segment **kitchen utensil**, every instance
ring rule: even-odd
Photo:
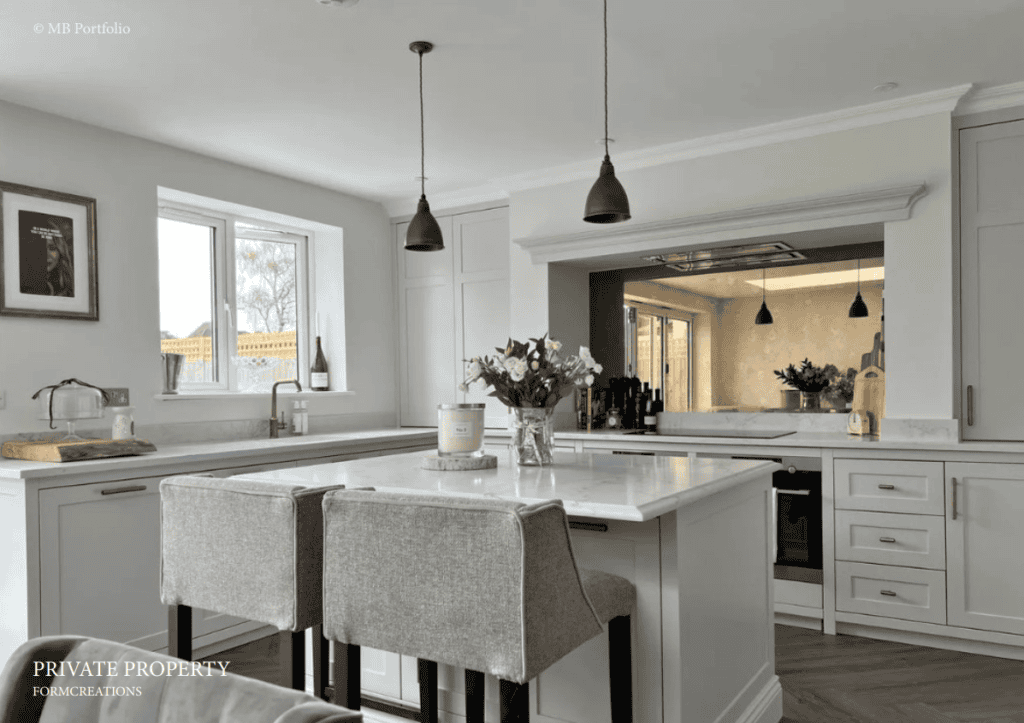
[[[162,353],[161,355],[163,366],[163,394],[177,394],[178,381],[181,369],[185,360],[185,354]]]
[[[854,380],[854,393],[852,405],[852,412],[858,415],[861,419],[854,423],[852,416],[848,428],[851,433],[858,434],[878,434],[880,419],[884,417],[885,409],[885,373],[881,368],[872,365],[867,367],[857,374]],[[869,432],[860,431],[866,426]],[[863,419],[867,420],[868,424],[864,426]]]

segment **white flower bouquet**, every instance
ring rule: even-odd
[[[593,384],[595,375],[602,371],[602,366],[593,359],[588,348],[581,345],[578,355],[563,356],[561,343],[545,336],[524,343],[509,339],[505,348],[496,348],[498,355],[494,357],[475,357],[469,360],[468,375],[459,388],[467,392],[470,384],[479,381],[493,389],[489,394],[510,407],[553,408],[561,398],[569,394],[577,387],[588,387]]]

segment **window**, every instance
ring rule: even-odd
[[[691,404],[690,384],[691,374],[691,337],[692,315],[676,310],[633,303],[624,306],[626,349],[626,376],[635,376],[642,382],[647,382],[652,389],[663,390],[664,411],[679,412],[689,411]]]
[[[297,379],[308,387],[310,295],[309,290],[309,239],[302,233],[251,219],[174,205],[161,208],[158,222],[161,352],[186,355],[178,385],[182,392],[266,392],[276,380]]]

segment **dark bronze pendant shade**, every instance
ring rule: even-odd
[[[429,52],[433,49],[433,44],[427,41],[415,41],[409,45],[411,51],[419,54],[419,82],[421,133],[421,196],[418,203],[417,210],[407,229],[405,249],[412,251],[436,251],[444,249],[442,233],[438,223],[430,211],[430,207],[425,195],[425,164],[422,62],[423,54]]]
[[[850,308],[849,313],[849,318],[863,318],[869,316],[869,311],[861,295],[860,288],[859,274],[860,268],[860,260],[858,260],[858,287],[856,296]]]
[[[755,318],[755,325],[768,325],[773,324],[773,317],[766,304],[765,293],[765,272],[762,268],[762,284],[763,298],[761,307]]]
[[[615,223],[631,219],[628,200],[625,190],[616,177],[609,155],[606,154],[601,166],[599,177],[591,189],[586,200],[584,221],[595,223]]]
[[[592,187],[586,200],[584,221],[592,223],[614,223],[629,220],[631,217],[627,195],[622,185],[615,176],[608,149],[609,140],[608,135],[608,59],[607,0],[604,0],[604,132],[605,155],[600,170],[599,177]]]

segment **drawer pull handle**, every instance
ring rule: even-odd
[[[896,595],[897,594],[893,591],[889,590],[882,590],[881,589],[880,594],[884,596],[895,597]]]
[[[878,484],[878,489],[887,490],[895,490],[895,485],[891,484]]]
[[[110,488],[101,490],[101,495],[111,495],[118,494],[141,491],[145,491],[148,487],[145,485],[135,485],[118,488]]]
[[[896,539],[892,537],[886,537],[888,536],[884,537],[880,537],[878,541],[885,543],[895,543]]]
[[[582,530],[600,532],[608,532],[608,525],[604,523],[598,523],[586,522],[571,520],[569,524],[570,529]]]
[[[812,492],[808,489],[790,489],[776,488],[777,493],[781,495],[809,496]]]
[[[967,422],[968,426],[973,426],[974,417],[973,412],[974,402],[973,385],[967,385]]]
[[[958,515],[957,504],[957,481],[955,477],[951,479],[951,489],[952,507],[951,516],[952,520],[957,520]]]

